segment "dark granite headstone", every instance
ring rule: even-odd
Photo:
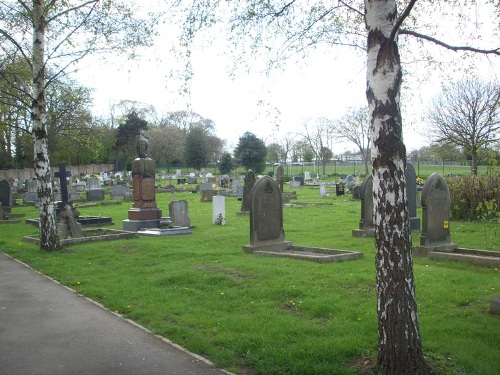
[[[250,212],[251,204],[251,193],[256,181],[255,174],[252,170],[248,170],[244,178],[245,184],[243,188],[243,196],[241,209],[241,213],[248,213]]]
[[[217,195],[217,191],[212,189],[213,190],[201,190],[200,193],[200,201],[203,202],[211,202],[213,201],[213,197]]]
[[[190,220],[188,210],[188,204],[186,200],[176,200],[170,202],[169,207],[169,213],[171,221],[173,226],[186,227],[190,227]]]
[[[361,199],[361,185],[355,185],[352,189],[352,199],[358,200]]]
[[[422,208],[422,232],[420,240],[420,245],[426,247],[448,247],[446,246],[457,247],[451,241],[449,225],[450,221],[450,211],[451,201],[449,189],[445,179],[439,173],[433,173],[427,180],[423,187],[421,200]]]
[[[408,200],[408,206],[410,221],[410,229],[413,231],[420,231],[420,219],[417,215],[417,192],[416,173],[414,168],[411,163],[407,163],[405,172],[406,188]]]
[[[364,236],[373,235],[374,231],[373,210],[374,207],[373,202],[373,176],[370,174],[364,181],[361,187],[361,192],[360,196],[361,202],[361,216],[359,224],[359,229],[352,231],[353,236]]]
[[[346,187],[344,182],[340,182],[336,184],[336,196],[340,196],[345,195],[345,191]]]
[[[3,207],[10,207],[11,205],[11,189],[9,184],[7,180],[3,179],[1,180],[0,181],[0,203],[1,203]]]
[[[300,186],[304,186],[304,177],[302,176],[294,176],[293,180],[296,181],[298,181],[300,184]]]
[[[283,209],[281,192],[276,182],[270,176],[262,176],[255,184],[252,190],[251,195],[250,224],[250,245],[244,246],[244,250],[251,252],[261,249],[285,250],[291,246],[291,242],[285,241],[283,225]]]

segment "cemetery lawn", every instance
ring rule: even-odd
[[[355,374],[359,370],[354,364],[373,363],[377,350],[377,331],[374,239],[353,237],[350,231],[359,227],[360,203],[349,196],[319,198],[319,187],[304,187],[297,190],[298,202],[304,205],[284,208],[284,225],[286,238],[295,244],[364,252],[363,259],[346,262],[321,264],[298,260],[267,257],[244,253],[241,247],[249,243],[249,216],[236,216],[242,203],[226,196],[226,226],[212,224],[212,203],[200,203],[199,193],[177,192],[175,198],[188,200],[193,235],[150,237],[78,244],[66,247],[63,253],[42,253],[36,245],[22,241],[22,235],[37,235],[38,228],[25,223],[0,225],[0,250],[22,261],[83,295],[210,360],[220,367],[243,374]],[[414,271],[424,354],[438,374],[497,374],[500,361],[500,316],[489,315],[490,300],[500,294],[500,270],[459,263],[414,258]],[[500,250],[500,229],[496,223],[451,222],[452,241],[461,247]],[[109,228],[121,229],[131,201],[120,205],[84,207],[78,208],[82,216],[111,216],[115,224]],[[171,193],[161,193],[156,195],[158,205],[167,217]],[[26,213],[26,218],[38,217],[35,207],[16,207],[13,213]],[[420,233],[413,233],[413,243],[418,246]]]

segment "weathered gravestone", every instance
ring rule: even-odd
[[[277,168],[276,176],[276,180],[280,188],[280,190],[283,194],[284,178],[284,167],[281,165],[280,164]]]
[[[336,195],[339,196],[345,195],[345,183],[341,181],[336,184]]]
[[[247,252],[253,252],[257,250],[286,250],[293,244],[289,241],[285,241],[285,237],[283,225],[283,209],[281,192],[276,182],[270,176],[264,176],[255,183],[251,193],[250,224],[250,244],[243,246],[243,250]]]
[[[354,229],[351,234],[356,237],[368,236],[372,236],[374,234],[374,230],[373,211],[374,207],[373,200],[373,176],[370,174],[364,181],[361,187],[361,193],[360,197],[361,201],[361,218],[359,224],[359,229]]]
[[[326,189],[326,185],[325,183],[321,183],[320,186],[320,197],[326,197],[327,195]]]
[[[125,199],[127,191],[127,187],[123,185],[119,184],[121,185],[115,185],[111,186],[111,198],[114,199]],[[154,184],[153,187],[154,189]]]
[[[304,177],[302,176],[294,176],[293,181],[298,181],[300,185],[298,186],[304,186]]]
[[[99,179],[95,177],[90,177],[88,180],[87,193],[86,191],[88,201],[103,201],[104,199],[104,195],[105,191],[101,186]]]
[[[361,196],[361,185],[354,185],[352,189],[352,199],[359,200]]]
[[[173,226],[184,227],[191,227],[190,220],[188,210],[188,204],[186,200],[176,200],[169,203],[169,213],[171,221]]]
[[[213,199],[213,224],[215,224],[224,225],[226,216],[225,209],[225,197],[223,196],[214,196]]]
[[[11,207],[11,189],[9,184],[7,180],[3,179],[1,180],[0,181],[0,204],[1,202],[3,208],[5,209],[9,207]]]
[[[210,190],[201,190],[200,193],[200,201],[203,202],[212,202],[215,196],[217,196],[217,191],[212,189]]]
[[[410,229],[413,231],[420,231],[420,219],[417,215],[417,192],[416,173],[414,168],[411,163],[407,163],[406,169],[405,171],[406,189],[408,201],[408,207],[410,222]]]
[[[451,243],[451,239],[449,226],[450,220],[450,211],[451,201],[449,188],[444,178],[438,173],[433,173],[427,180],[423,187],[421,200],[422,208],[422,231],[420,241],[420,247],[430,250],[438,248],[443,251],[452,251],[458,248],[456,244]]]
[[[79,215],[79,211],[72,209],[71,205],[66,205],[61,212],[59,216],[58,231],[60,239],[65,239],[70,236],[73,238],[80,238],[84,235],[81,228],[81,224],[77,222]]]
[[[250,210],[251,202],[251,195],[254,184],[255,186],[256,177],[255,179],[255,174],[252,170],[248,170],[244,178],[245,184],[243,188],[243,193],[242,204],[240,212],[237,213],[237,215],[244,215],[249,214]]]

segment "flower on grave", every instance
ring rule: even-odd
[[[421,178],[417,176],[416,179],[416,183],[420,185],[424,184],[424,180]]]

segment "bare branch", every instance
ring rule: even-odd
[[[455,52],[460,51],[467,51],[479,53],[486,54],[500,55],[500,48],[497,48],[489,50],[481,49],[468,46],[452,46],[432,37],[413,31],[405,29],[400,29],[399,32],[400,35],[409,35],[429,41],[448,49],[455,51]]]
[[[389,44],[393,44],[392,43],[395,39],[396,35],[402,24],[405,19],[407,18],[416,2],[416,0],[411,0],[408,4],[406,8],[400,16],[396,22],[391,32],[389,40]]]

